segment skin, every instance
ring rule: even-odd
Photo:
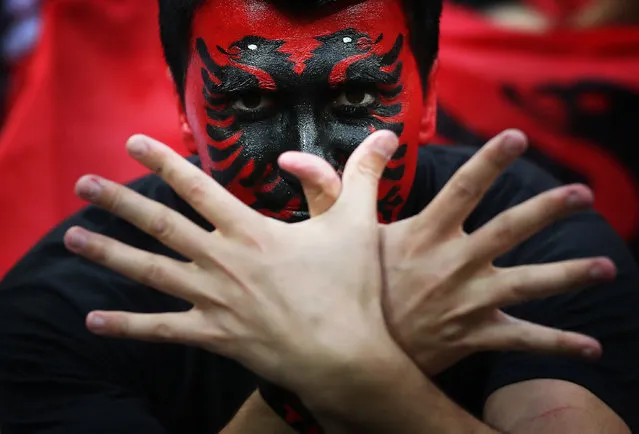
[[[284,67],[262,64],[260,73],[237,66],[222,75],[219,68],[227,68],[220,57],[235,56],[234,43],[248,36],[232,34],[232,28],[216,37],[202,34],[213,26],[198,25],[193,50],[198,52],[188,70],[186,114],[204,161],[208,177],[163,145],[139,136],[128,143],[131,156],[161,175],[181,196],[219,229],[209,234],[166,207],[142,197],[126,188],[95,176],[83,178],[77,186],[78,195],[117,214],[193,261],[185,264],[149,254],[79,228],[72,228],[64,239],[69,250],[168,294],[191,301],[195,307],[190,312],[142,315],[124,312],[94,312],[86,319],[94,334],[196,345],[232,357],[264,377],[298,394],[329,432],[490,432],[496,431],[465,413],[434,387],[425,375],[438,372],[478,349],[523,349],[595,357],[601,352],[597,341],[582,335],[544,328],[508,318],[498,308],[509,303],[543,297],[611,279],[615,266],[603,257],[503,270],[492,268],[492,259],[553,221],[590,205],[593,197],[585,186],[567,186],[542,195],[497,217],[472,236],[462,233],[461,224],[496,178],[526,147],[521,133],[506,132],[488,145],[459,170],[428,208],[409,220],[378,227],[380,191],[392,189],[396,181],[387,177],[389,161],[397,161],[397,149],[408,144],[403,159],[409,174],[408,156],[417,140],[417,115],[403,117],[404,128],[399,143],[391,133],[379,132],[354,147],[343,173],[338,151],[348,151],[343,138],[365,133],[366,127],[334,116],[313,92],[285,92],[277,71],[305,80],[303,62],[285,62]],[[538,432],[555,432],[559,426],[575,430],[575,412],[554,411],[573,403],[589,416],[592,426],[613,426],[612,434],[628,432],[620,419],[598,399],[588,399],[583,389],[551,381],[538,402],[551,402],[557,407],[533,406],[530,391],[540,383],[514,385],[497,392],[488,401],[485,419],[498,429],[516,425],[519,433],[533,421]],[[229,125],[215,125],[207,130],[216,114],[238,99],[221,102],[214,111],[210,99],[229,98],[222,90],[223,78],[249,70],[265,91],[295,95],[306,101],[281,105],[280,122],[267,129],[269,146],[256,153],[257,136],[250,131],[254,121],[216,119]],[[230,175],[220,169],[222,160],[212,158],[224,149],[210,137],[237,124],[236,140],[224,144],[233,147],[239,143],[237,158],[240,162]],[[352,21],[351,7],[377,3],[378,7],[398,7],[398,3],[374,1],[352,5],[333,14],[331,20],[363,23],[376,20],[376,14],[355,15],[359,20]],[[224,432],[251,432],[251,419],[243,413]],[[306,43],[319,35],[311,22],[293,42]],[[216,1],[201,10],[195,22],[210,23]],[[267,218],[262,213],[288,221],[303,217],[306,211],[315,217],[302,223],[286,224]],[[323,115],[301,123],[298,115],[311,106]],[[436,251],[459,262],[437,263],[428,252]],[[307,141],[306,127],[323,134],[324,140]],[[254,396],[246,405],[269,420]],[[261,36],[268,41],[277,38],[265,32],[276,27],[267,19]],[[391,52],[399,39],[396,35],[378,57]],[[308,211],[292,199],[306,193]],[[422,110],[402,101],[402,114]],[[407,96],[420,87],[402,83]],[[543,415],[559,413],[562,426]],[[284,133],[295,132],[294,140],[284,142]],[[287,177],[295,175],[300,181],[298,187]],[[277,51],[269,62],[283,59]],[[279,131],[284,121],[294,127]],[[334,27],[319,36],[335,35]],[[285,143],[296,143],[295,151],[290,150]],[[558,392],[560,401],[548,399]],[[403,62],[411,63],[409,50]],[[299,281],[307,283],[300,292]]]
[[[383,222],[396,221],[410,190],[414,177],[420,124],[424,109],[419,72],[406,40],[407,28],[400,4],[394,1],[374,0],[352,4],[334,13],[311,20],[292,19],[271,5],[260,1],[232,0],[228,2],[211,2],[196,14],[193,24],[193,49],[186,79],[185,113],[205,169],[222,185],[247,204],[265,214],[287,221],[299,221],[309,217],[299,182],[279,168],[277,158],[286,151],[296,150],[316,155],[328,161],[338,173],[342,172],[347,158],[370,133],[382,129],[391,130],[400,137],[400,147],[389,163],[380,182],[378,217]],[[229,17],[222,22],[213,17],[223,16]]]

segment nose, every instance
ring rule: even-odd
[[[324,124],[320,116],[315,111],[311,103],[297,105],[290,127],[289,136],[291,147],[305,153],[315,155],[333,164],[330,148],[330,144],[327,137]]]

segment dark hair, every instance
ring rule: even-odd
[[[166,60],[176,84],[179,95],[183,100],[186,70],[189,61],[191,32],[192,23],[195,12],[207,1],[223,1],[221,0],[159,0],[159,19],[161,39]],[[419,68],[424,91],[429,83],[427,79],[434,61],[437,56],[439,44],[439,22],[441,14],[443,0],[403,0],[405,13],[409,20],[410,38],[410,43]],[[331,4],[341,0],[269,0],[282,9],[297,13],[310,11]]]

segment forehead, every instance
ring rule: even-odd
[[[301,16],[288,14],[273,6],[270,2],[262,0],[214,0],[208,2],[198,10],[194,18],[193,27],[194,37],[200,37],[212,44],[226,46],[248,35],[254,35],[269,39],[310,39],[335,32],[347,28],[354,28],[361,31],[392,34],[407,33],[407,26],[401,0],[375,0],[342,2],[343,6],[337,8],[330,6],[313,13]]]

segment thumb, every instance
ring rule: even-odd
[[[353,215],[364,213],[367,219],[370,215],[376,216],[379,181],[390,159],[398,147],[398,138],[392,131],[377,131],[364,140],[356,149],[350,157],[346,165],[342,179],[343,183],[341,194],[336,205],[347,207],[349,214]]]
[[[329,210],[335,203],[341,191],[341,181],[338,175],[334,169],[328,162],[321,158],[312,154],[297,152],[288,152],[281,155],[278,161],[279,167],[290,173],[300,180],[308,204],[311,217],[315,217],[320,215]]]

